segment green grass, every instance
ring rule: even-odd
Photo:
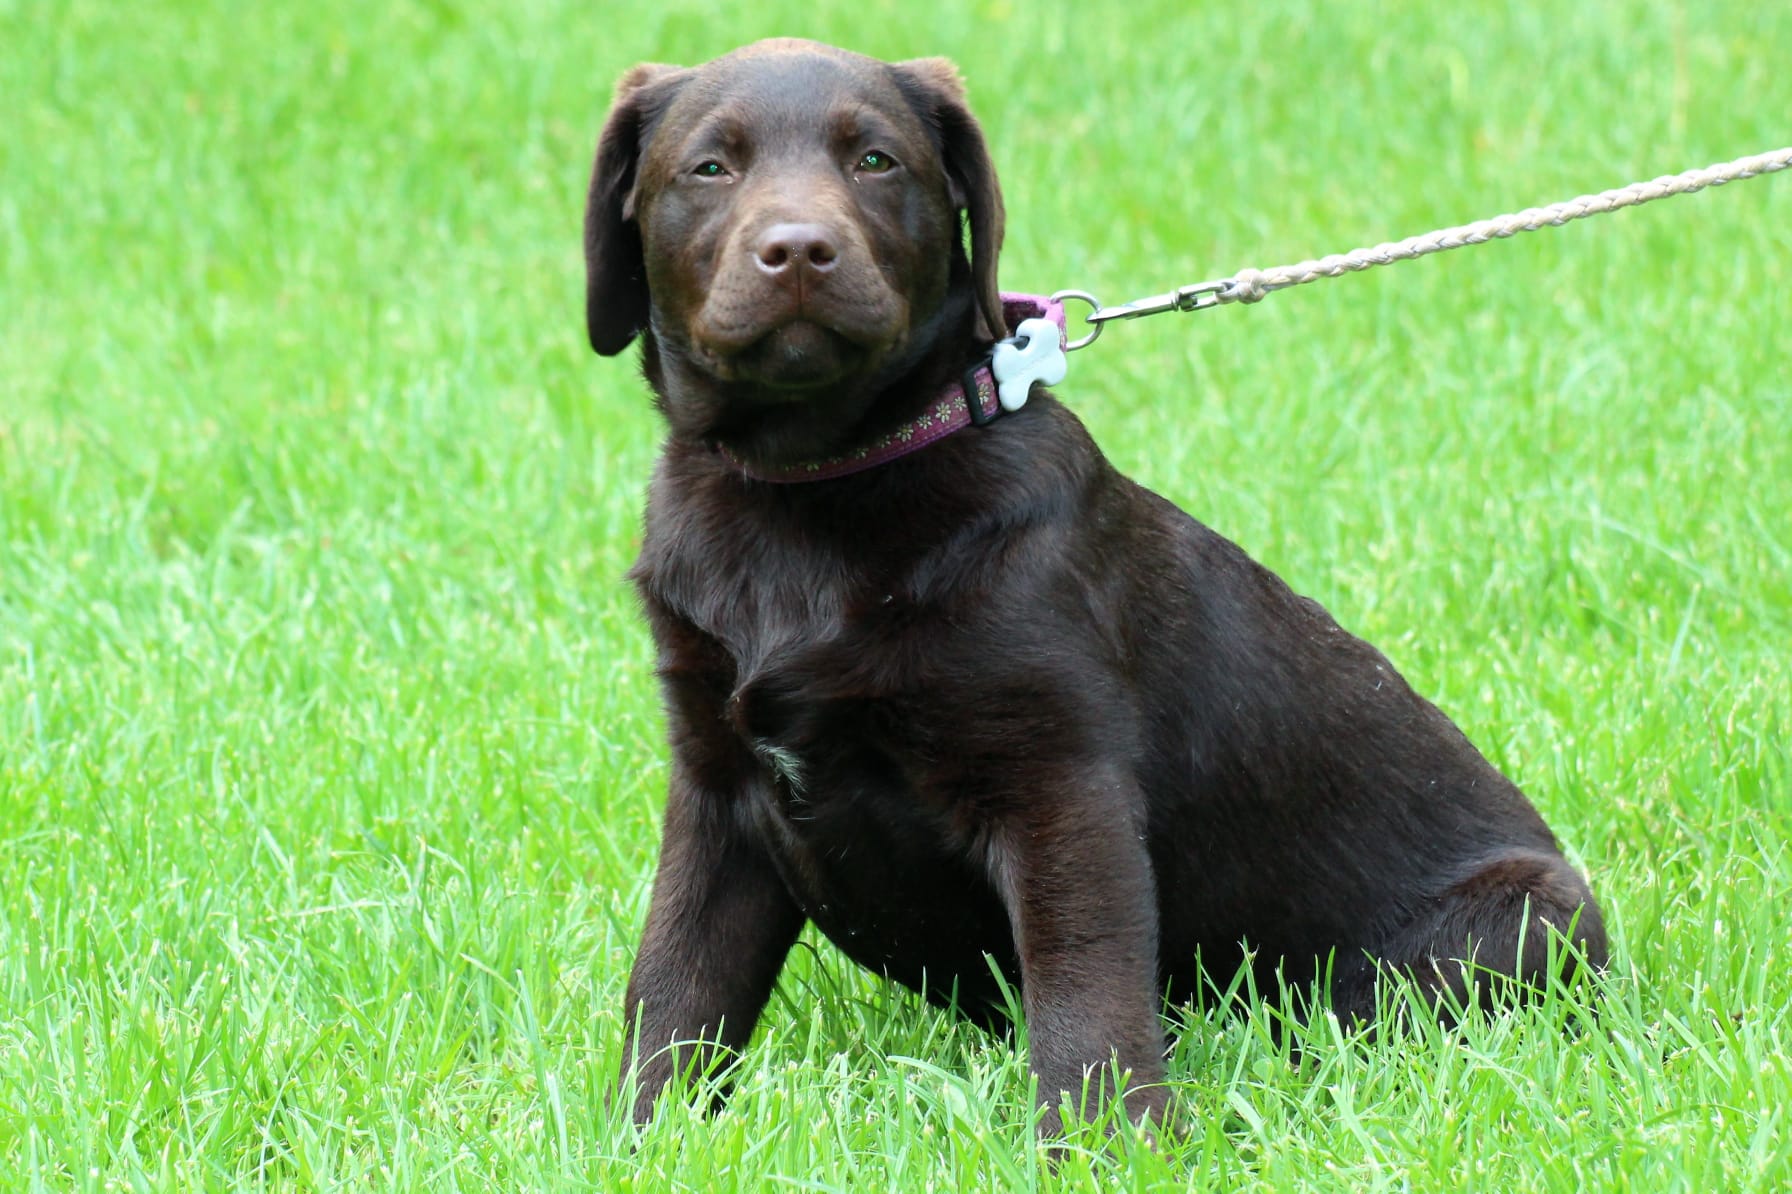
[[[1293,1063],[1266,1016],[1185,1015],[1172,1060],[1191,1135],[1162,1155],[1079,1144],[1051,1171],[1032,1142],[1024,1061],[854,969],[823,943],[795,953],[724,1113],[672,1108],[638,1142],[605,1103],[620,1048],[620,996],[645,904],[666,767],[646,637],[623,581],[659,427],[632,368],[583,347],[578,223],[588,159],[615,75],[637,59],[695,62],[767,33],[805,33],[888,57],[948,53],[963,64],[1006,181],[1009,288],[1088,287],[1110,300],[1412,233],[1787,143],[1792,9],[1777,4],[1241,5],[796,4],[184,3],[0,0],[0,1027],[0,1189],[793,1189],[1778,1189],[1792,1179],[1792,756],[1792,375],[1785,347],[1792,282],[1792,177],[1783,176],[1279,295],[1258,306],[1113,328],[1061,387],[1119,465],[1232,537],[1382,648],[1533,795],[1605,901],[1617,959],[1597,1029],[1565,1034],[1561,1007],[1398,1039],[1346,1043],[1321,1020]]]

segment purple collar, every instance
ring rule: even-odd
[[[996,381],[987,358],[966,372],[964,382],[946,385],[922,413],[875,440],[835,456],[770,470],[747,464],[723,446],[720,455],[747,478],[764,482],[789,483],[829,480],[874,468],[927,446],[967,426],[989,422],[1001,413]],[[1026,319],[1045,318],[1056,324],[1062,346],[1066,317],[1062,303],[1041,296],[1003,292],[1003,317],[1012,332]],[[967,400],[967,384],[975,387],[976,415]]]

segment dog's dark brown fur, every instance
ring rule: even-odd
[[[798,930],[810,919],[853,960],[983,1021],[999,1021],[1004,1003],[989,960],[1020,993],[1042,1100],[1052,1106],[1117,1059],[1134,1118],[1164,1115],[1162,999],[1195,995],[1205,971],[1224,981],[1249,959],[1259,985],[1325,983],[1341,1015],[1371,1017],[1379,973],[1407,973],[1445,1004],[1488,998],[1467,968],[1542,983],[1552,927],[1596,967],[1607,949],[1598,908],[1528,800],[1376,652],[1218,535],[1113,470],[1071,412],[1042,392],[1018,412],[859,475],[805,485],[750,481],[716,449],[770,469],[859,445],[914,414],[1001,332],[995,268],[1004,219],[995,174],[952,67],[941,59],[887,64],[802,41],[757,44],[695,70],[639,66],[624,78],[597,153],[586,226],[590,339],[606,355],[642,338],[644,369],[671,430],[651,486],[637,582],[657,644],[673,754],[665,833],[648,922],[627,995],[637,1119],[647,1118],[686,1041],[736,1048],[748,1038]]]

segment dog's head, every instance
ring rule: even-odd
[[[1003,336],[996,267],[1004,217],[995,172],[953,66],[943,58],[886,63],[811,42],[778,40],[759,43],[694,69],[640,65],[625,74],[598,147],[585,220],[588,331],[595,351],[611,356],[645,335],[648,372],[676,431],[711,439],[781,430],[784,447],[797,448],[799,425],[824,438],[856,424],[878,392],[914,370],[942,342]],[[970,252],[966,252],[960,212],[969,226]]]

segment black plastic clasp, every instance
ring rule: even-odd
[[[982,397],[977,379],[978,372],[989,368],[993,359],[993,347],[990,353],[972,363],[964,373],[962,383],[966,404],[972,424],[979,427],[988,425],[1002,414],[1003,410],[998,400],[993,411],[986,413],[983,408]]]

